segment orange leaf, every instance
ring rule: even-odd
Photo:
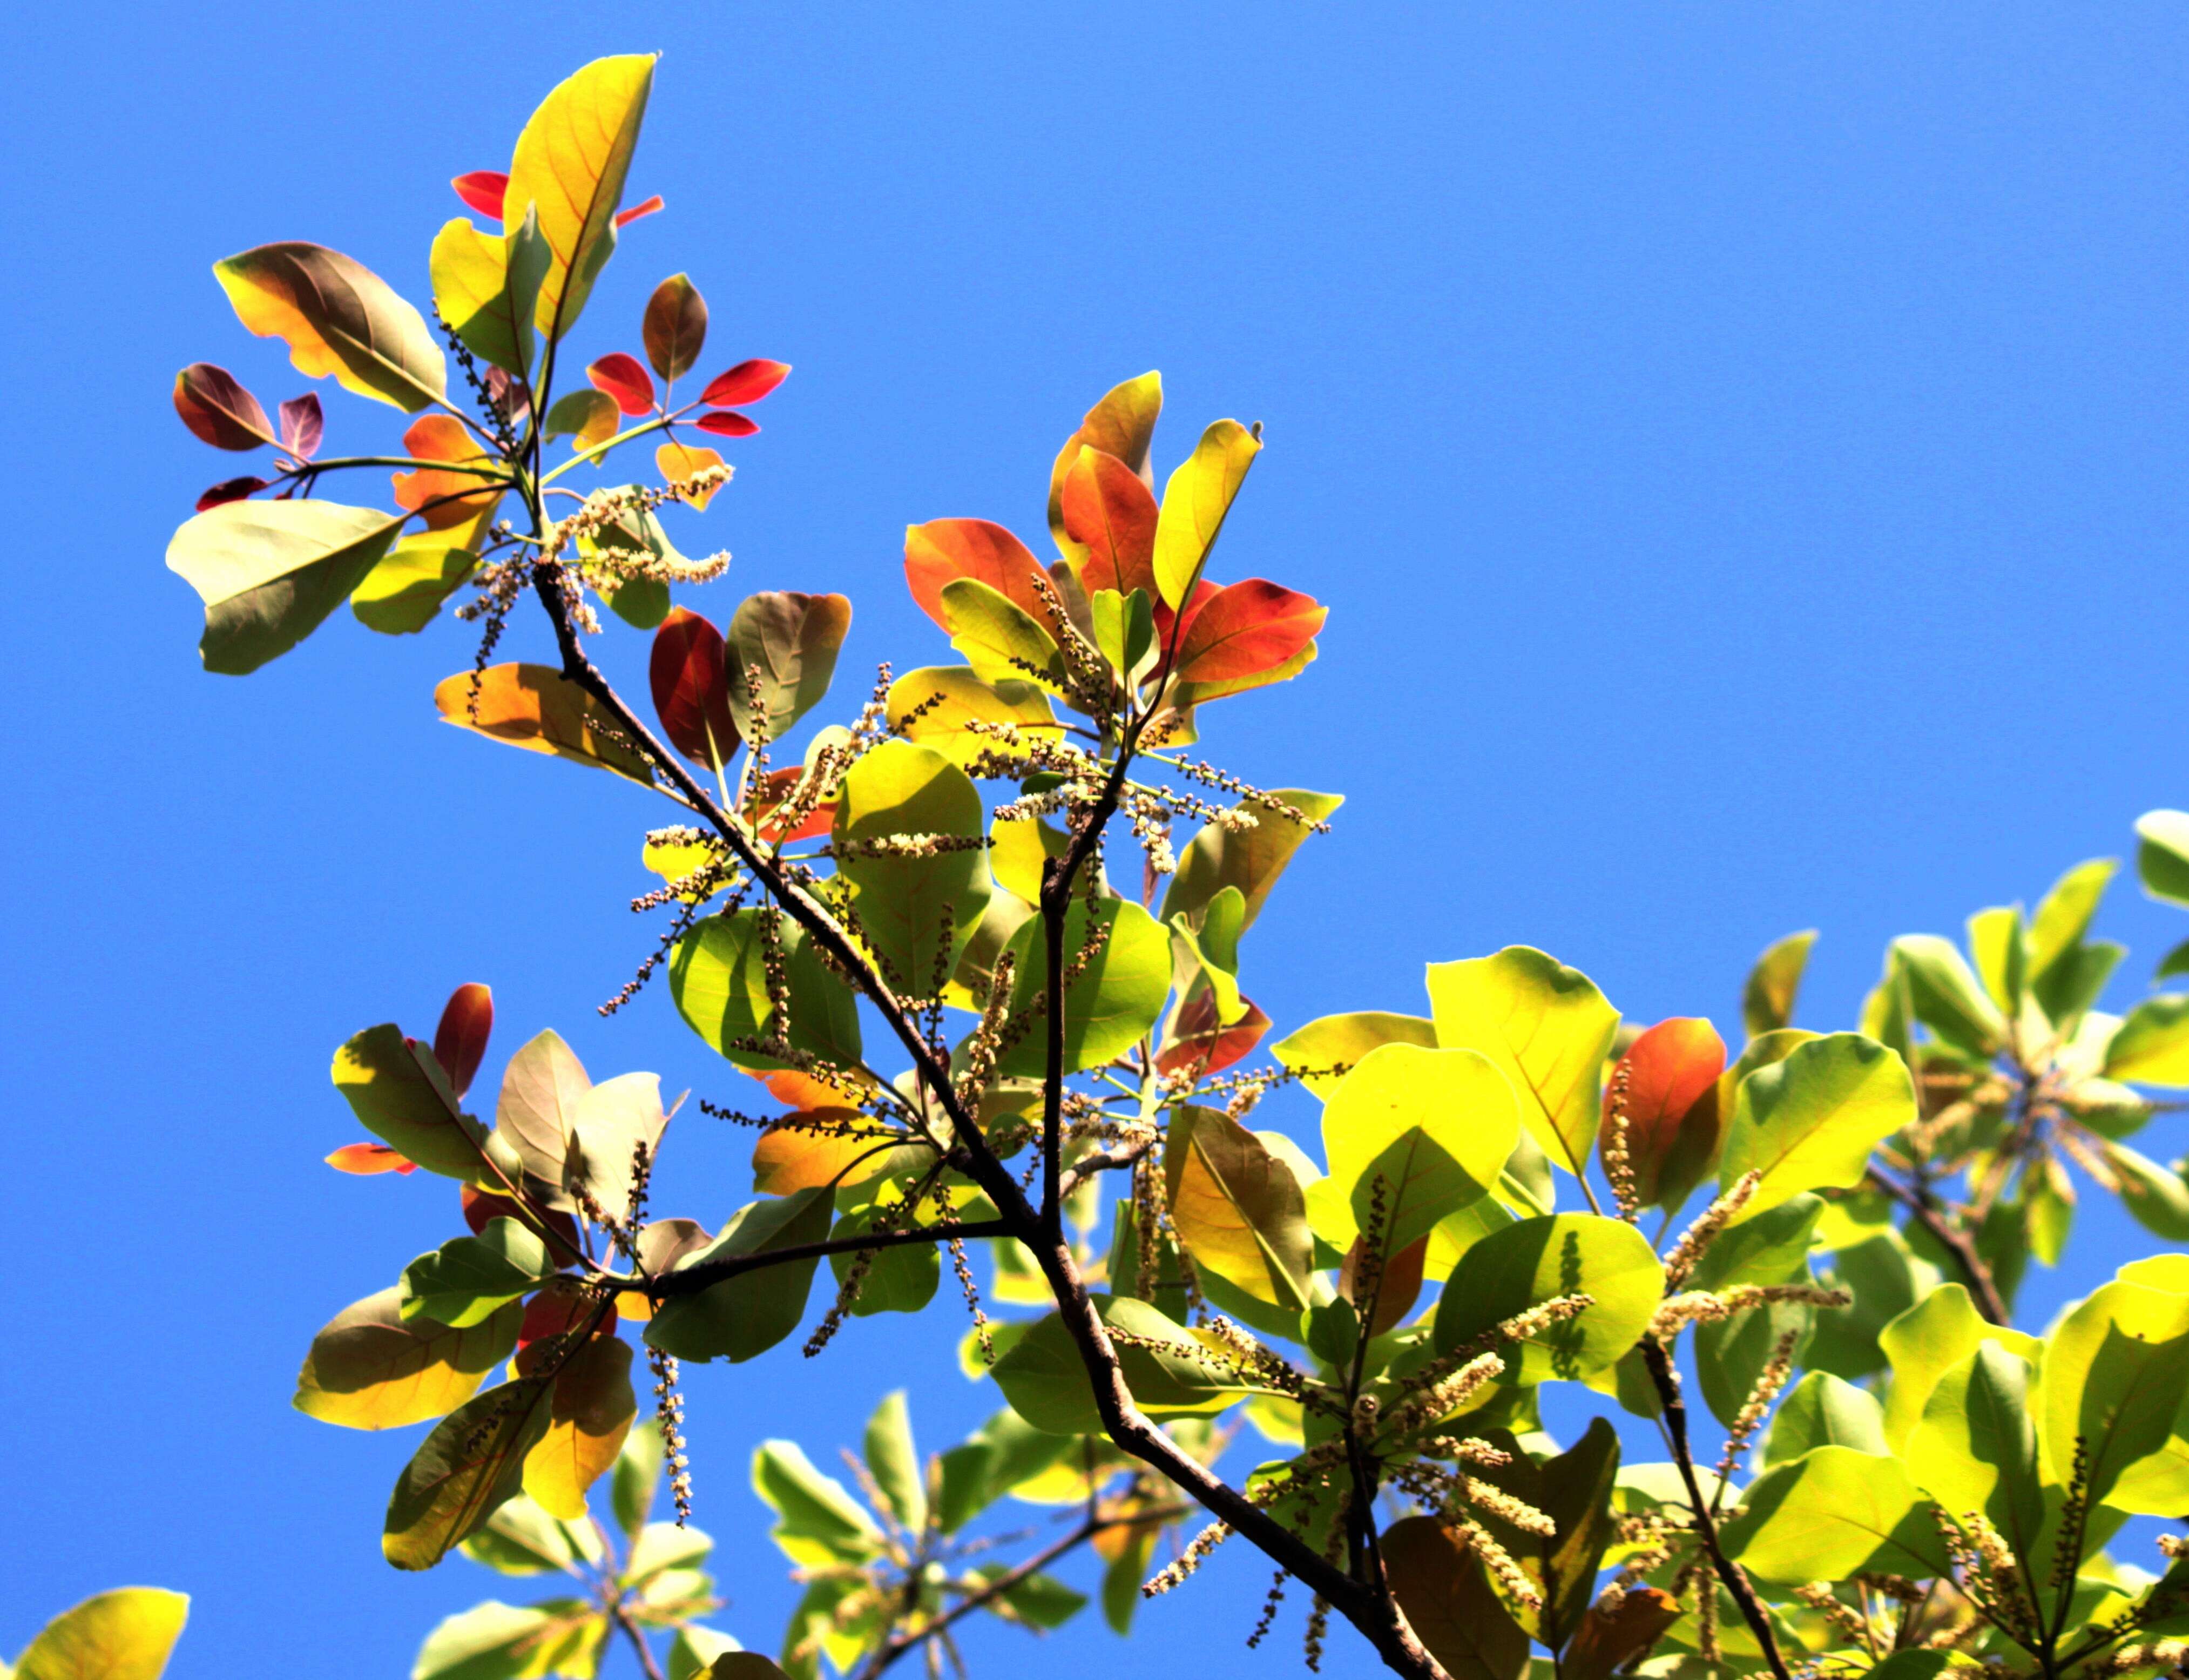
[[[1271,1025],[1270,1018],[1250,1000],[1246,1000],[1246,1013],[1229,1027],[1221,1026],[1213,992],[1203,986],[1180,1004],[1170,1024],[1168,1038],[1157,1056],[1157,1071],[1168,1074],[1192,1067],[1203,1078],[1233,1065],[1252,1052]]]
[[[1148,459],[1153,431],[1161,410],[1162,397],[1160,374],[1154,371],[1117,385],[1086,413],[1078,428],[1066,442],[1053,465],[1048,509],[1049,522],[1053,535],[1068,554],[1070,540],[1062,516],[1061,498],[1063,485],[1083,445],[1115,457],[1152,484]]]
[[[794,1068],[768,1072],[745,1070],[755,1078],[763,1084],[776,1100],[789,1108],[800,1111],[846,1107],[845,1094],[834,1086]]]
[[[434,1038],[434,1056],[449,1077],[452,1089],[460,1098],[468,1089],[485,1052],[493,1022],[492,993],[487,985],[473,982],[457,987],[446,1003]]]
[[[1707,1019],[1674,1017],[1658,1023],[1639,1035],[1618,1065],[1626,1070],[1626,1142],[1640,1199],[1645,1205],[1662,1200],[1670,1207],[1683,1200],[1704,1174],[1717,1145],[1720,1121],[1717,1083],[1726,1062],[1726,1046]],[[1604,1114],[1609,1117],[1618,1080],[1616,1069],[1604,1094]]]
[[[662,444],[656,450],[656,465],[665,482],[675,485],[707,469],[723,466],[723,457],[712,449],[693,447],[671,441]],[[720,485],[712,484],[695,492],[679,491],[679,499],[703,511]]]
[[[1125,463],[1097,450],[1084,446],[1064,481],[1061,495],[1062,519],[1070,538],[1088,550],[1080,580],[1089,594],[1108,588],[1125,596],[1143,588],[1153,600],[1157,597],[1152,559],[1159,506],[1149,488]]]
[[[822,800],[795,829],[784,834],[772,819],[774,813],[806,775],[803,767],[794,766],[767,772],[761,780],[755,803],[758,813],[754,820],[761,839],[770,844],[785,844],[829,833],[837,805],[834,800]],[[826,1106],[835,1099],[829,1098],[818,1106]],[[816,1105],[800,1102],[794,1106],[808,1106]]]
[[[341,1172],[358,1175],[373,1175],[393,1172],[406,1175],[416,1171],[416,1164],[385,1144],[362,1142],[343,1146],[325,1158],[327,1164]]]
[[[551,667],[513,662],[493,666],[482,672],[461,671],[444,679],[436,688],[433,700],[445,721],[529,751],[549,754],[616,772],[648,787],[653,785],[647,761],[614,732],[613,723],[583,690]]]
[[[1010,531],[989,521],[970,518],[943,518],[907,528],[905,563],[908,583],[914,600],[938,626],[949,631],[940,601],[944,586],[959,579],[971,579],[989,585],[1043,624],[1049,622],[1039,585],[1047,580],[1034,557]]]
[[[739,741],[730,704],[724,638],[710,620],[685,608],[675,607],[657,630],[652,647],[649,676],[657,716],[672,747],[710,771],[729,761]]]
[[[1219,683],[1255,676],[1285,665],[1312,641],[1327,617],[1327,611],[1311,597],[1261,579],[1252,579],[1217,590],[1186,622],[1178,657],[1177,676],[1184,682]]]
[[[484,482],[475,474],[421,470],[393,475],[393,495],[398,505],[409,512],[421,513],[426,528],[432,530],[447,529],[477,517],[496,500],[500,491],[493,487],[480,488]],[[452,415],[428,414],[414,421],[404,435],[405,451],[414,459],[466,463],[484,457],[484,450],[472,436]]]
[[[755,1144],[753,1157],[755,1190],[766,1194],[784,1195],[829,1184],[859,1159],[883,1146],[874,1122],[858,1110],[838,1106],[806,1111],[787,1117],[761,1134]],[[815,1130],[816,1127],[843,1129]]]

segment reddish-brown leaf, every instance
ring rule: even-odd
[[[710,771],[730,761],[738,740],[730,704],[724,637],[705,618],[681,607],[672,608],[654,634],[648,673],[657,714],[670,744],[687,757]]]
[[[1180,1004],[1169,1027],[1169,1037],[1157,1055],[1158,1070],[1166,1074],[1194,1068],[1203,1077],[1218,1072],[1249,1055],[1271,1026],[1270,1019],[1248,998],[1244,1015],[1227,1027],[1219,1023],[1214,994],[1203,986]]]
[[[775,820],[774,814],[804,777],[803,767],[794,766],[767,772],[760,781],[755,799],[757,815],[755,819],[761,839],[771,844],[787,843],[828,834],[832,827],[837,803],[833,800],[822,800],[793,830],[783,832]],[[793,1106],[812,1106],[800,1102]]]
[[[704,414],[693,422],[699,430],[713,434],[732,437],[746,437],[757,433],[761,428],[746,415],[735,410],[715,410]]]
[[[444,530],[460,525],[485,512],[499,496],[499,489],[487,486],[477,474],[424,469],[393,475],[393,497],[399,506],[420,514],[427,529]],[[413,421],[404,435],[404,448],[413,459],[458,463],[480,460],[484,453],[480,444],[455,416],[444,414],[427,414]]]
[[[324,416],[317,393],[308,392],[280,403],[278,412],[281,445],[299,461],[308,460],[319,449],[323,435]]]
[[[653,371],[665,381],[673,382],[689,371],[701,353],[708,327],[708,311],[702,296],[686,274],[679,274],[661,281],[650,297],[642,316],[642,337]]]
[[[1428,1237],[1425,1235],[1400,1251],[1383,1265],[1375,1289],[1376,1298],[1367,1335],[1380,1336],[1400,1323],[1418,1298],[1423,1281]],[[1360,1304],[1357,1289],[1360,1271],[1366,1253],[1362,1238],[1356,1237],[1342,1262],[1338,1291],[1346,1300]]]
[[[655,404],[655,389],[652,377],[634,356],[620,352],[602,356],[590,365],[586,374],[591,383],[612,399],[624,415],[639,417],[653,412]]]
[[[389,1146],[376,1142],[362,1142],[343,1146],[325,1158],[327,1164],[341,1172],[356,1175],[375,1175],[392,1172],[406,1175],[416,1171],[416,1164]]]
[[[494,1017],[491,990],[484,983],[472,982],[457,987],[448,999],[438,1026],[433,1044],[435,1058],[448,1076],[455,1093],[461,1098],[468,1089],[487,1049]]]
[[[945,585],[965,577],[989,585],[1044,625],[1049,621],[1040,589],[1048,580],[1032,555],[1010,531],[989,521],[970,518],[943,518],[907,528],[905,563],[908,583],[915,601],[938,625],[948,630],[940,601]]]
[[[1145,589],[1153,601],[1158,597],[1151,558],[1159,506],[1145,484],[1128,465],[1113,456],[1085,446],[1066,477],[1061,493],[1061,515],[1069,537],[1089,550],[1081,581],[1089,593],[1106,588],[1128,597],[1135,589]]]
[[[1222,682],[1253,676],[1283,665],[1312,641],[1327,617],[1327,610],[1308,596],[1259,579],[1251,579],[1219,589],[1191,616],[1184,631],[1176,669],[1182,682]]]
[[[493,1219],[499,1217],[522,1218],[518,1207],[510,1197],[467,1184],[459,1186],[462,1216],[472,1235],[480,1235]],[[549,1239],[549,1252],[558,1265],[572,1265],[578,1261],[580,1237],[574,1219],[568,1213],[535,1208],[528,1225],[544,1225]]]
[[[588,1291],[575,1279],[554,1279],[526,1304],[520,1324],[517,1343],[519,1374],[530,1374],[522,1355],[533,1343],[563,1334],[590,1316],[592,1309]],[[614,1333],[619,1318],[615,1306],[610,1305],[594,1333],[597,1337]]]
[[[614,218],[615,227],[619,230],[634,222],[659,212],[666,206],[662,195],[653,195],[637,205],[618,212]]]
[[[195,363],[184,369],[177,376],[173,394],[174,406],[186,427],[202,441],[223,450],[244,452],[278,440],[259,401],[224,369],[209,363]]]
[[[1646,1655],[1683,1614],[1678,1599],[1659,1589],[1642,1586],[1628,1590],[1616,1609],[1608,1614],[1592,1605],[1581,1618],[1580,1626],[1558,1666],[1563,1680],[1609,1680],[1614,1673]]]
[[[453,178],[450,184],[459,198],[470,208],[500,223],[504,218],[506,194],[510,177],[506,173],[493,171],[472,171]]]
[[[761,400],[780,385],[792,370],[789,365],[766,359],[748,359],[713,379],[703,391],[702,400],[710,406],[723,407],[737,406]]]
[[[1618,1065],[1626,1070],[1626,1141],[1639,1198],[1645,1205],[1663,1200],[1668,1207],[1683,1200],[1705,1174],[1717,1145],[1720,1121],[1717,1082],[1726,1064],[1726,1046],[1707,1019],[1676,1017],[1659,1022],[1638,1036]],[[1607,1121],[1619,1082],[1615,1068],[1603,1098]],[[1601,1142],[1610,1136],[1608,1128],[1599,1134]]]
[[[267,487],[269,480],[248,475],[220,482],[203,491],[195,504],[195,511],[201,512],[224,503],[244,499]]]

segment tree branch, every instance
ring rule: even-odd
[[[1694,1468],[1679,1381],[1666,1348],[1652,1335],[1644,1335],[1640,1344],[1646,1366],[1656,1388],[1672,1453],[1688,1493],[1694,1525],[1719,1580],[1723,1582],[1756,1638],[1776,1680],[1790,1680],[1790,1672],[1765,1610],[1744,1572],[1724,1551],[1711,1502],[1704,1498]]]
[[[656,1275],[648,1279],[634,1278],[621,1287],[642,1291],[656,1301],[691,1295],[738,1276],[776,1266],[835,1255],[921,1243],[942,1243],[956,1239],[1012,1236],[1014,1228],[1002,1219],[961,1225],[927,1227],[903,1231],[870,1231],[855,1236],[724,1258]]]
[[[1977,1250],[1973,1236],[1941,1213],[1932,1197],[1901,1184],[1872,1166],[1867,1170],[1867,1179],[1908,1210],[1918,1224],[1953,1256],[1966,1279],[1979,1310],[1989,1322],[2001,1326],[2011,1325],[2011,1315],[1990,1270]]]

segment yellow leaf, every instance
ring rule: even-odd
[[[629,1375],[633,1352],[629,1343],[610,1335],[585,1343],[556,1375],[546,1432],[524,1458],[523,1491],[552,1515],[572,1522],[585,1518],[587,1490],[614,1464],[636,1413],[636,1400]]]
[[[659,445],[656,451],[656,466],[665,483],[674,485],[687,480],[704,470],[723,466],[723,457],[711,448],[696,448],[673,441]],[[704,510],[721,484],[716,484],[694,491],[680,492],[679,499],[698,509]]]
[[[1515,1095],[1506,1077],[1487,1055],[1466,1049],[1430,1049],[1403,1042],[1386,1042],[1368,1051],[1329,1092],[1321,1123],[1330,1175],[1308,1188],[1308,1214],[1317,1232],[1341,1248],[1358,1232],[1350,1202],[1355,1186],[1383,1151],[1411,1128],[1418,1128],[1480,1186],[1493,1187],[1519,1137],[1520,1121]]]
[[[551,254],[536,304],[535,323],[551,342],[563,337],[576,320],[614,242],[614,222],[651,88],[654,61],[652,54],[606,57],[588,65],[555,88],[530,118],[517,143],[504,201],[505,226],[517,226],[532,206]]]
[[[1197,1264],[1258,1300],[1294,1312],[1309,1305],[1306,1286],[1314,1259],[1300,1186],[1291,1168],[1245,1128],[1218,1110],[1185,1106],[1172,1120],[1165,1156],[1168,1202],[1180,1242]]]
[[[420,313],[376,274],[345,255],[314,244],[292,240],[257,247],[215,264],[214,272],[246,328],[258,337],[280,337],[288,345],[294,366],[311,377],[333,374],[347,389],[415,413],[445,396],[446,357]]]
[[[1046,697],[1032,683],[1006,680],[993,684],[982,681],[969,666],[923,668],[906,673],[892,684],[885,704],[891,729],[965,767],[985,751],[1010,755],[1011,744],[993,734],[977,732],[967,727],[975,723],[1012,726],[1025,740],[1060,738],[1062,732]]]
[[[437,308],[470,350],[495,365],[523,377],[529,373],[535,347],[533,315],[550,252],[535,224],[522,223],[506,237],[478,230],[467,217],[446,223],[430,247],[429,270]]]
[[[158,1680],[185,1622],[189,1601],[185,1595],[157,1588],[128,1587],[104,1592],[81,1603],[49,1622],[22,1655],[14,1672],[17,1680]]]
[[[1163,602],[1174,608],[1187,599],[1220,532],[1230,506],[1262,444],[1235,421],[1226,419],[1208,427],[1193,454],[1174,472],[1166,486],[1156,534],[1153,561],[1157,584]]]

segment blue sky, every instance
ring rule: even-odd
[[[1167,376],[1166,468],[1208,418],[1264,421],[1269,445],[1225,540],[1227,567],[1312,591],[1332,609],[1321,661],[1298,683],[1211,712],[1212,751],[1250,779],[1345,792],[1338,831],[1304,855],[1246,947],[1247,987],[1282,1026],[1344,1007],[1419,1008],[1423,964],[1529,942],[1586,969],[1631,1017],[1709,1013],[1730,1027],[1747,962],[1779,933],[1820,927],[1802,1023],[1847,1026],[1888,938],[2039,891],[2067,864],[2126,850],[2139,812],[2189,800],[2179,710],[2185,427],[2183,14],[2170,6],[1164,8],[150,6],[20,7],[0,26],[14,88],[4,107],[18,551],[4,931],[19,1316],[5,1373],[0,1651],[77,1597],[128,1580],[197,1595],[173,1675],[402,1673],[427,1626],[499,1584],[461,1562],[416,1580],[378,1562],[378,1513],[408,1443],[329,1430],[287,1409],[294,1368],[314,1328],[451,1231],[443,1188],[335,1178],[319,1158],[354,1133],[325,1070],[341,1038],[391,1016],[420,1032],[457,981],[495,986],[502,1055],[553,1024],[600,1076],[643,1067],[706,1095],[739,1086],[654,995],[612,1023],[593,1016],[652,941],[631,914],[644,796],[438,726],[427,695],[471,654],[460,627],[391,642],[344,620],[248,681],[197,670],[197,604],[160,557],[198,489],[231,470],[175,423],[167,387],[185,362],[223,362],[270,400],[303,382],[235,323],[206,265],[277,237],[336,244],[418,298],[454,173],[497,167],[538,97],[591,56],[665,51],[634,184],[670,206],[631,230],[589,312],[587,350],[632,347],[646,291],[686,269],[713,307],[710,360],[766,354],[796,365],[691,548],[735,551],[716,609],[760,587],[843,591],[857,604],[838,699],[854,704],[872,664],[948,658],[901,583],[905,522],[977,513],[1038,536],[1049,459],[1095,395],[1151,365]],[[830,1457],[888,1385],[908,1383],[926,1444],[947,1445],[994,1403],[953,1373],[942,1305],[919,1320],[857,1323],[825,1357],[694,1373],[698,1520],[720,1537],[728,1629],[772,1647],[790,1598],[744,1479],[751,1444],[787,1432]],[[1182,1676],[1236,1660],[1265,1573],[1242,1553],[1146,1613],[1138,1672]],[[658,1207],[716,1222],[742,1199],[735,1140],[695,1118]],[[2135,1234],[2094,1208],[2064,1269],[2030,1286],[2033,1319],[2101,1276]],[[2119,886],[2099,925],[2133,946],[2116,1003],[2189,925]],[[377,438],[380,414],[330,399],[331,444]],[[1061,1660],[1113,1660],[1093,1625],[1060,1636]],[[642,642],[612,631],[604,658],[636,675]],[[1007,1632],[976,1643],[988,1668],[1025,1655]],[[2181,1151],[2169,1118],[2146,1152]]]

